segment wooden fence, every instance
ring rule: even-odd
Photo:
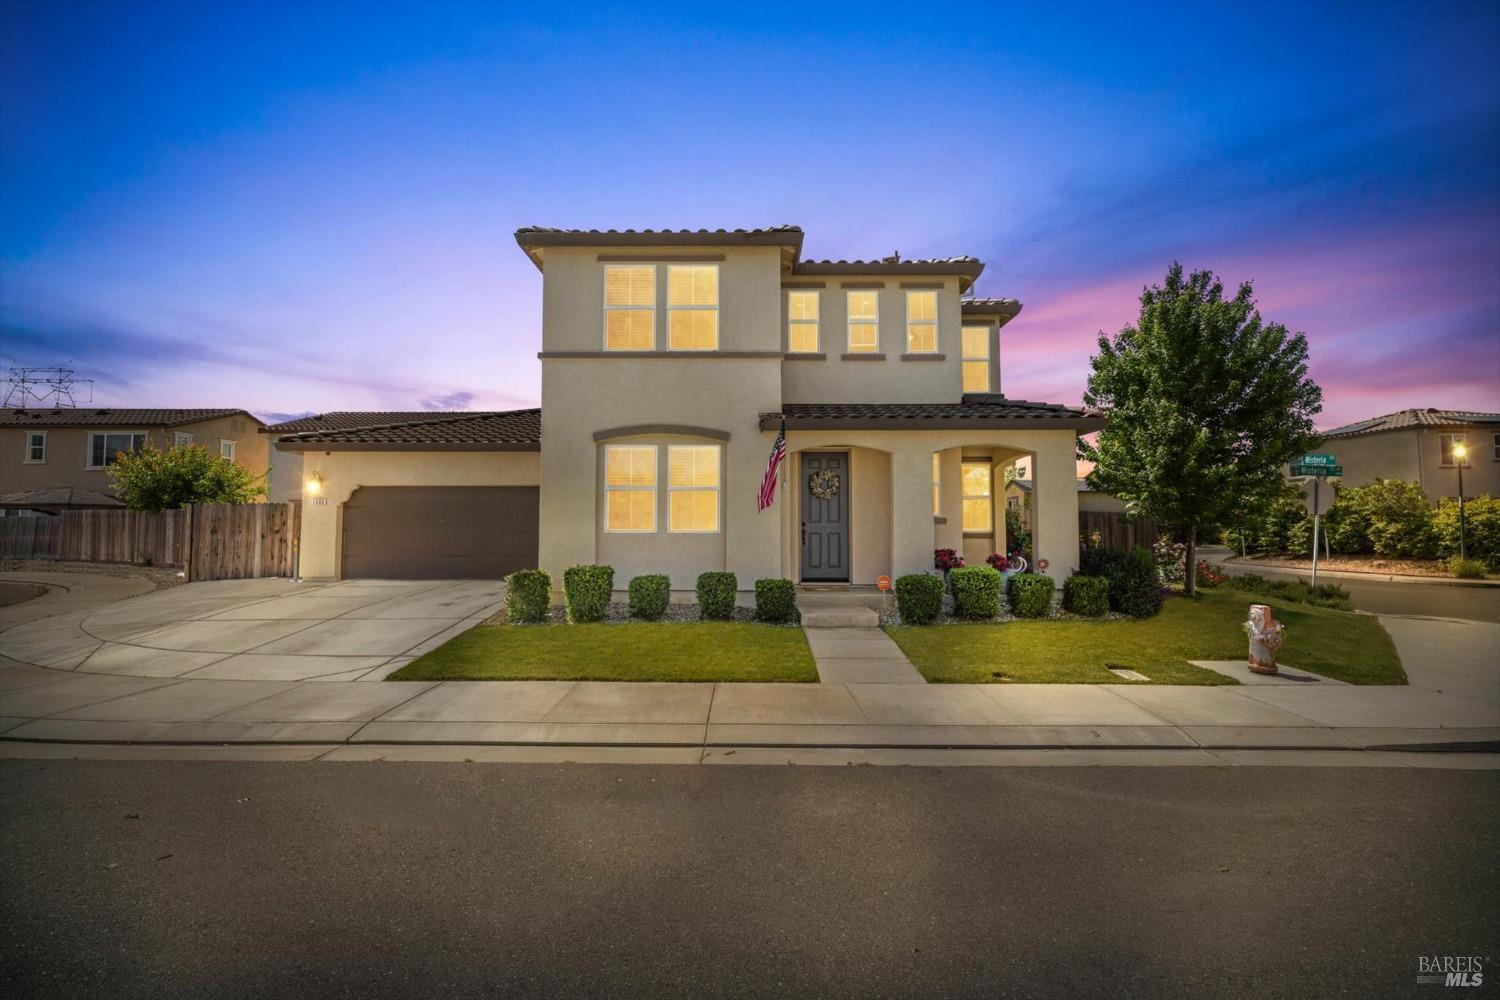
[[[293,575],[300,528],[300,505],[288,503],[201,505],[157,513],[125,510],[72,510],[53,517],[14,517],[0,519],[0,558],[11,558],[120,563],[185,569],[190,581]]]
[[[1079,511],[1080,544],[1088,545],[1097,531],[1100,547],[1126,551],[1138,545],[1149,548],[1155,544],[1161,532],[1156,520],[1145,518],[1130,519],[1125,513],[1114,511]]]

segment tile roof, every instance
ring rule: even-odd
[[[87,489],[72,487],[53,487],[12,492],[0,494],[0,507],[65,506],[94,507],[124,507],[123,503],[112,496]]]
[[[23,426],[38,427],[105,426],[119,428],[171,427],[226,417],[237,416],[247,417],[258,424],[263,423],[246,410],[230,408],[206,409],[134,409],[87,407],[57,408],[0,409],[0,427],[14,427]]]
[[[1450,410],[1427,408],[1423,409],[1408,409],[1350,424],[1322,432],[1322,438],[1350,437],[1364,434],[1420,427],[1441,427],[1483,424],[1500,424],[1500,413]]]
[[[1100,413],[1053,404],[1008,399],[995,395],[968,396],[962,403],[785,403],[779,413],[761,413],[761,429],[775,429],[784,416],[790,427],[842,427],[866,429],[920,429],[938,427],[1033,427],[1039,429],[1066,428],[1093,430],[1104,426],[1104,417]]]
[[[1022,307],[1021,303],[1013,298],[963,298],[961,302],[961,313],[966,314],[994,315],[995,314],[1013,316],[1019,313]]]
[[[267,426],[263,430],[267,433],[280,434],[309,431],[343,430],[403,423],[414,423],[445,420],[474,411],[444,411],[423,410],[419,411],[335,411],[296,418]]]
[[[540,409],[533,408],[513,411],[423,413],[417,418],[374,424],[283,434],[276,439],[280,450],[413,450],[468,450],[479,451],[538,450],[540,446]]]

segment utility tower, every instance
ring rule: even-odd
[[[92,402],[92,379],[80,378],[72,367],[58,366],[54,367],[11,367],[5,381],[4,408],[76,408],[80,402],[87,404]]]

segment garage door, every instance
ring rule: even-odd
[[[519,569],[538,566],[538,487],[363,487],[354,492],[344,507],[342,571],[345,578],[438,579],[495,579]]]

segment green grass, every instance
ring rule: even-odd
[[[480,625],[464,633],[393,673],[389,680],[595,680],[626,681],[759,681],[816,682],[819,676],[802,630],[761,624],[717,622],[667,623],[633,622],[613,624]]]
[[[1406,677],[1392,641],[1375,617],[1256,597],[1222,587],[1203,591],[1197,599],[1181,597],[1168,600],[1159,616],[1141,621],[1045,620],[885,629],[922,674],[931,682],[970,683],[1000,682],[997,672],[1012,680],[1030,683],[1119,683],[1105,663],[1133,668],[1149,677],[1153,683],[1205,685],[1235,683],[1229,678],[1186,661],[1241,659],[1247,655],[1247,639],[1241,627],[1251,603],[1268,603],[1287,630],[1279,660],[1284,664],[1354,684],[1406,684]]]

